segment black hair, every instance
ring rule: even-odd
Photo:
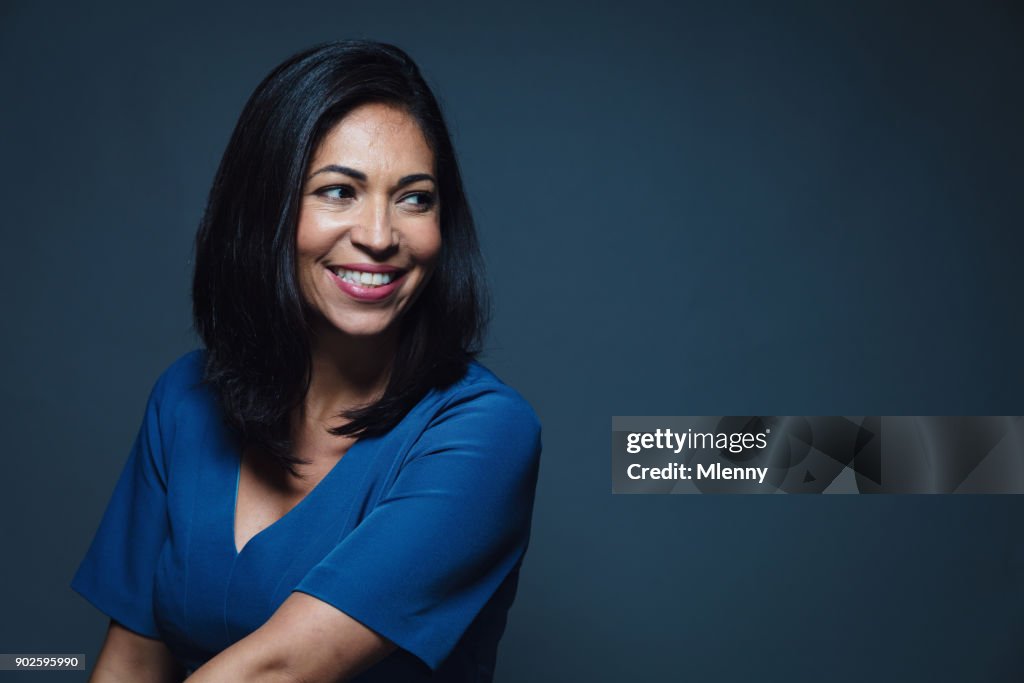
[[[348,112],[365,103],[383,103],[401,107],[417,122],[434,156],[440,208],[441,247],[435,270],[410,308],[403,311],[397,350],[383,396],[374,403],[341,413],[350,422],[329,430],[333,435],[369,436],[388,432],[431,388],[447,386],[462,377],[470,361],[480,352],[490,312],[481,253],[450,135],[438,103],[413,60],[395,45],[367,40],[345,40],[322,43],[290,57],[264,78],[247,101],[224,152],[194,241],[193,326],[207,350],[202,382],[214,388],[226,421],[244,446],[255,445],[295,475],[295,464],[307,463],[293,452],[290,415],[304,400],[311,378],[311,321],[297,278],[295,241],[304,175],[322,139]]]

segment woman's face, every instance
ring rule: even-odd
[[[373,103],[356,107],[325,136],[307,170],[297,230],[298,277],[306,302],[324,318],[318,322],[350,336],[381,335],[412,304],[433,272],[441,246],[438,192],[434,171],[434,157],[416,121],[403,110],[385,104]]]

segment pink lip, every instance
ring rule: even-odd
[[[363,287],[339,278],[332,270],[326,269],[329,276],[338,288],[354,299],[362,301],[377,301],[386,298],[396,290],[404,280],[406,274],[404,272],[388,284],[374,287]],[[361,270],[347,265],[341,267],[354,270]],[[382,271],[372,271],[375,272],[393,272],[396,268]]]

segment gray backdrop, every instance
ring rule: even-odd
[[[195,346],[189,306],[191,240],[219,157],[246,98],[269,69],[292,53],[322,40],[359,36],[397,43],[418,61],[447,111],[486,253],[498,311],[484,362],[531,401],[544,423],[544,452],[532,540],[499,658],[498,681],[1019,680],[1024,673],[1024,498],[1008,496],[612,496],[608,465],[612,415],[1022,414],[1021,270],[1024,14],[1016,3],[576,3],[279,2],[191,3],[46,3],[1,1],[0,6],[0,131],[5,310],[3,412],[8,437],[3,463],[0,652],[97,652],[107,619],[66,587],[96,527],[134,437],[151,383],[173,358]]]

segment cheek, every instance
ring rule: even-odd
[[[303,215],[299,221],[296,232],[295,249],[296,273],[300,287],[307,298],[316,290],[316,280],[320,266],[318,261],[325,249],[325,232],[315,219],[311,219],[308,215]]]
[[[315,258],[317,253],[322,250],[326,242],[329,231],[323,221],[317,219],[315,214],[309,215],[304,210],[297,225],[296,240],[296,251],[299,259]]]

